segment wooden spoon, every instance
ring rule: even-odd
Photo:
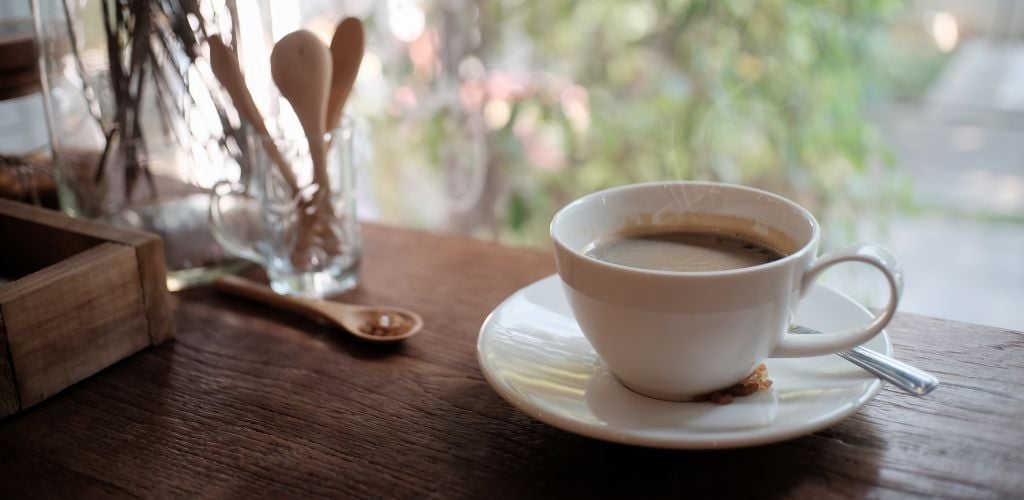
[[[423,324],[422,319],[418,314],[404,309],[393,307],[365,306],[322,300],[295,297],[278,294],[268,287],[237,276],[227,275],[218,279],[214,286],[219,290],[257,301],[285,310],[307,316],[311,315],[325,320],[329,323],[343,328],[355,336],[368,341],[382,343],[402,341],[420,332]]]
[[[327,107],[326,128],[332,129],[338,126],[343,113],[343,109],[353,87],[365,49],[365,39],[363,26],[360,20],[356,18],[350,17],[345,19],[338,25],[331,41],[330,48],[333,61],[331,83]]]
[[[226,90],[239,114],[259,133],[264,146],[271,159],[278,166],[282,176],[291,189],[293,195],[298,192],[298,183],[289,165],[270,137],[263,119],[247,87],[235,54],[224,43],[220,36],[215,35],[208,38],[211,57],[211,66],[214,74]]]
[[[300,233],[293,258],[301,259],[308,249],[314,233],[321,235],[326,246],[338,247],[337,239],[327,222],[329,207],[332,199],[326,165],[324,137],[326,125],[326,105],[329,92],[332,63],[330,51],[315,34],[306,30],[298,30],[287,35],[275,44],[270,57],[272,77],[283,97],[289,101],[302,127],[309,145],[311,160],[313,164],[313,180],[316,185],[315,198],[303,202],[303,212],[310,212],[309,207],[314,205],[320,208],[312,210],[313,218]]]
[[[332,63],[330,52],[314,33],[306,30],[298,30],[287,35],[277,42],[272,51],[270,60],[272,76],[283,97],[289,101],[298,118],[309,143],[311,157],[314,167],[314,176],[322,197],[328,188],[324,151],[324,137],[326,122],[326,105],[329,92]]]

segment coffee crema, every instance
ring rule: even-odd
[[[602,261],[634,268],[675,272],[709,272],[739,269],[761,265],[783,258],[794,250],[792,244],[772,245],[760,238],[738,228],[736,224],[730,224],[725,227],[716,227],[712,224],[695,224],[682,226],[653,226],[628,228],[609,238],[591,245],[583,251],[588,256]]]

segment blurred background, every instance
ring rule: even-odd
[[[652,0],[648,2],[552,0],[303,0],[297,2],[237,1],[243,50],[246,36],[276,39],[302,26],[328,39],[340,17],[359,16],[368,28],[367,48],[349,110],[366,124],[366,170],[360,173],[362,219],[462,233],[507,244],[548,247],[547,226],[555,210],[580,195],[611,186],[659,179],[702,179],[748,184],[783,194],[808,207],[824,226],[823,251],[857,241],[875,241],[890,247],[904,265],[906,281],[902,311],[1024,330],[1024,232],[1024,5],[1014,0],[961,1],[889,0],[803,2],[781,1]],[[871,270],[854,265],[828,272],[824,280],[872,306],[881,304],[884,286]],[[241,52],[250,86],[269,85],[269,72],[259,51]],[[0,129],[25,131],[11,112],[0,113]],[[234,2],[215,1],[205,8],[221,11]]]

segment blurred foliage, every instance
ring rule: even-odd
[[[557,0],[544,1],[481,0],[475,3],[438,2],[431,16],[441,54],[439,63],[424,70],[409,62],[399,73],[399,84],[409,86],[419,98],[414,120],[382,121],[375,124],[383,170],[390,173],[402,155],[423,154],[438,168],[450,197],[471,189],[474,176],[482,176],[475,206],[460,209],[484,215],[461,218],[463,230],[522,244],[545,243],[549,219],[560,206],[581,195],[615,185],[662,179],[702,179],[748,184],[783,194],[810,208],[824,223],[833,244],[852,238],[858,212],[896,207],[909,197],[909,183],[901,177],[879,131],[864,117],[873,99],[912,98],[921,92],[942,64],[934,49],[894,51],[888,30],[904,3],[894,0],[764,1],[658,0],[645,2]],[[468,154],[465,141],[482,143],[481,154]],[[465,42],[466,18],[478,39]],[[402,151],[395,153],[393,137],[403,137]],[[890,77],[901,70],[921,77]]]

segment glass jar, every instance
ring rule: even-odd
[[[199,36],[185,12],[164,11],[183,8],[179,2],[121,2],[114,0],[32,0],[45,108],[60,206],[68,214],[122,224],[157,233],[163,238],[168,266],[168,287],[175,290],[210,281],[222,272],[240,267],[242,262],[227,254],[213,237],[208,224],[209,191],[218,181],[244,181],[238,155],[244,154],[231,137],[244,137],[240,130],[232,126],[206,68],[198,67]]]
[[[12,3],[0,3],[0,197],[40,205],[55,207],[55,190],[50,165],[48,137],[43,112],[38,69],[36,61],[32,19],[28,4]]]

